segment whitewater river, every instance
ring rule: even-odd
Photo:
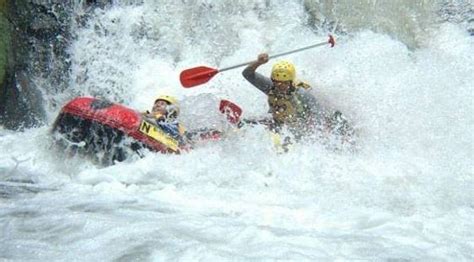
[[[69,158],[52,146],[48,125],[17,132],[0,129],[0,260],[79,261],[265,261],[280,260],[309,261],[474,261],[474,101],[474,40],[463,23],[448,22],[422,23],[399,32],[372,27],[375,21],[383,25],[383,12],[369,22],[348,26],[334,32],[337,42],[335,48],[321,47],[285,57],[295,63],[299,78],[311,84],[324,107],[341,110],[358,131],[357,150],[333,151],[317,142],[297,144],[287,154],[277,154],[264,128],[249,128],[232,133],[222,141],[207,144],[183,155],[146,154],[105,168],[83,158]],[[254,59],[261,52],[277,53],[327,40],[327,30],[311,27],[302,1],[238,1],[232,4],[219,1],[176,1],[160,5],[150,1],[135,5],[121,4],[94,11],[85,25],[74,25],[76,33],[69,50],[71,56],[70,89],[60,92],[45,88],[44,97],[48,124],[52,123],[62,104],[78,95],[101,96],[139,110],[149,109],[155,97],[163,91],[183,100],[182,116],[191,126],[217,120],[204,114],[217,110],[209,96],[229,99],[243,107],[245,117],[264,116],[267,110],[266,97],[244,80],[239,69],[218,74],[207,84],[187,90],[180,86],[178,75],[184,69],[200,65],[222,68]],[[270,74],[271,62],[258,69],[264,74]],[[391,20],[400,29],[406,20]],[[418,18],[405,12],[405,18],[413,22]]]

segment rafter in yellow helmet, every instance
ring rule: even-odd
[[[176,112],[178,115],[180,110],[179,106],[178,101],[175,97],[167,95],[159,95],[155,100],[155,102],[159,100],[162,100],[174,106],[176,110]]]
[[[271,77],[273,80],[280,81],[291,81],[295,80],[296,70],[293,64],[287,61],[280,61],[276,63],[275,63],[272,68]]]

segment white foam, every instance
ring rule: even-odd
[[[121,258],[186,260],[191,259],[245,260],[250,259],[326,260],[343,259],[469,260],[472,248],[471,240],[473,189],[473,111],[472,95],[474,46],[472,38],[458,25],[447,24],[433,30],[433,34],[423,40],[425,47],[412,50],[400,41],[385,34],[365,30],[339,38],[335,48],[319,48],[286,57],[297,64],[299,78],[306,80],[315,87],[315,93],[326,107],[340,109],[359,130],[359,152],[334,152],[317,143],[297,144],[288,154],[277,154],[273,149],[269,135],[263,128],[246,129],[231,133],[222,141],[209,143],[186,154],[178,155],[146,154],[145,158],[103,168],[81,159],[68,160],[50,150],[46,127],[19,133],[0,131],[0,168],[2,180],[20,180],[26,177],[36,184],[55,189],[33,194],[20,194],[1,201],[2,253],[10,258],[61,259],[107,260]],[[314,34],[301,18],[291,14],[302,14],[302,8],[292,2],[285,8],[280,8],[284,1],[269,2],[268,11],[264,12],[257,8],[268,5],[265,1],[229,3],[227,7],[220,2],[198,1],[188,10],[176,2],[159,5],[147,0],[144,6],[118,6],[92,16],[89,27],[80,29],[72,49],[73,77],[79,77],[81,69],[87,71],[86,82],[73,84],[71,94],[99,94],[141,110],[148,109],[156,94],[165,91],[189,101],[183,114],[193,116],[193,105],[202,112],[201,101],[205,106],[223,96],[241,105],[246,116],[264,115],[267,109],[264,96],[244,80],[239,69],[219,74],[205,85],[188,89],[179,87],[177,76],[180,70],[202,64],[223,67],[253,59],[260,51],[278,52],[325,40],[326,33]],[[265,74],[269,73],[270,63],[258,69]],[[203,93],[206,99],[194,99]]]

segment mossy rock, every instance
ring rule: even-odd
[[[4,94],[5,78],[6,72],[8,67],[7,64],[8,63],[7,58],[8,57],[11,40],[8,20],[6,18],[7,11],[6,8],[6,0],[0,0],[0,125],[1,123],[2,117],[4,109],[4,100],[1,94]]]
[[[8,66],[9,61],[8,57],[10,53],[11,45],[10,25],[6,17],[6,0],[0,0],[0,83],[4,84],[3,83]]]

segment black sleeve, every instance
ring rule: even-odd
[[[254,86],[266,94],[271,90],[273,84],[270,78],[264,76],[256,72],[249,66],[243,70],[242,74],[247,81],[248,81]]]

